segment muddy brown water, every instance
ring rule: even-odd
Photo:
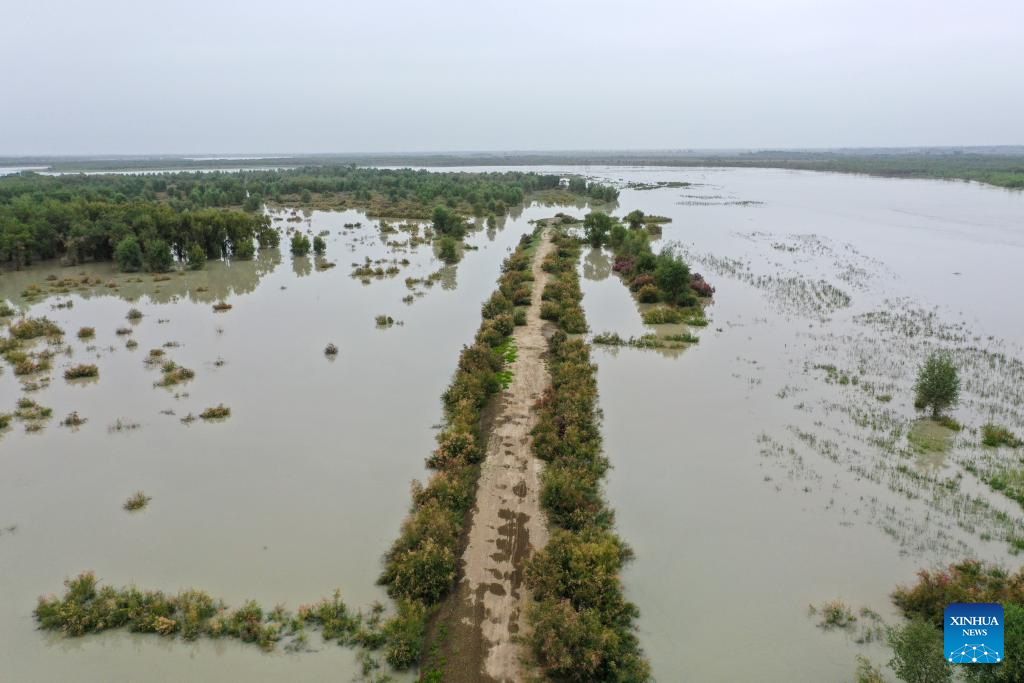
[[[975,555],[1018,566],[1003,537],[1021,525],[1021,510],[978,483],[962,464],[988,457],[968,429],[949,453],[913,458],[877,442],[892,427],[905,428],[913,414],[908,394],[913,366],[927,349],[960,330],[969,346],[1021,359],[1024,324],[1011,283],[1024,253],[1024,194],[972,184],[751,169],[632,169],[591,167],[567,169],[614,181],[687,181],[691,187],[622,191],[617,215],[636,208],[671,217],[661,242],[680,244],[718,291],[699,344],[679,353],[596,348],[606,449],[613,464],[606,489],[622,535],[638,553],[624,575],[628,595],[641,608],[640,635],[658,680],[850,680],[857,653],[885,662],[881,646],[857,644],[857,632],[822,632],[806,607],[836,598],[896,620],[887,594],[919,569]],[[351,261],[388,256],[371,220],[356,213],[312,213],[312,230],[330,229],[328,258],[339,265],[324,272],[285,253],[242,264],[213,263],[202,273],[73,296],[74,308],[52,310],[50,297],[27,310],[57,320],[66,330],[73,357],[57,356],[51,386],[31,395],[56,415],[40,434],[27,434],[17,422],[0,440],[0,530],[0,577],[0,671],[10,680],[348,679],[357,668],[351,651],[312,638],[313,654],[267,653],[226,641],[186,643],[120,633],[70,640],[35,631],[30,613],[37,595],[59,590],[63,577],[91,568],[105,581],[171,590],[194,585],[236,604],[248,598],[295,607],[340,589],[354,607],[384,598],[373,582],[408,505],[408,482],[419,475],[441,413],[438,398],[479,322],[479,303],[492,291],[500,262],[534,219],[558,210],[536,206],[469,240],[480,246],[409,307],[403,280],[439,268],[428,247],[421,246],[396,278],[363,285],[349,277]],[[580,269],[591,331],[638,335],[649,330],[604,253],[585,251]],[[975,428],[997,409],[1002,423],[1024,432],[1019,401],[979,365],[957,419]],[[898,464],[955,484],[1011,515],[1009,528],[942,507],[957,498],[893,473]],[[152,387],[157,371],[143,368],[143,354],[171,340],[168,356],[197,372],[178,392]],[[907,336],[859,317],[880,310],[939,332]],[[0,297],[12,299],[50,270],[0,274]],[[60,370],[70,362],[96,362],[101,380],[82,386],[66,384]],[[226,423],[182,425],[178,417],[223,402],[233,410]],[[135,352],[113,333],[132,304],[147,314],[135,328]],[[0,377],[0,409],[9,410],[22,391],[8,366]],[[130,516],[119,505],[138,488],[154,496],[147,510]],[[75,433],[57,423],[73,409],[91,420]],[[98,328],[92,352],[72,334],[83,324]],[[826,363],[857,378],[857,384],[826,381]],[[405,323],[382,331],[372,321],[382,312]],[[118,417],[142,425],[132,432],[107,432]],[[99,271],[104,280],[115,277],[106,265],[52,271]],[[210,304],[223,296],[235,308],[217,315]],[[341,349],[333,363],[321,353],[328,341]],[[341,236],[342,224],[358,220],[363,228]],[[918,494],[915,499],[894,489],[893,481]]]

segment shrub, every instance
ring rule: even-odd
[[[91,327],[81,327],[77,334],[78,338],[83,340],[90,339],[95,337],[95,328]]]
[[[312,247],[315,254],[320,255],[325,254],[327,246],[326,241],[319,235],[314,237],[312,243]]]
[[[200,418],[204,420],[220,420],[225,419],[230,416],[231,412],[230,408],[225,406],[221,403],[216,406],[207,408],[200,413]]]
[[[187,264],[189,269],[194,270],[199,270],[205,267],[207,257],[204,247],[198,243],[193,243],[189,248],[187,254]]]
[[[131,235],[118,242],[114,250],[113,257],[117,270],[124,272],[135,272],[141,269],[143,264],[143,257],[142,250],[137,239]]]
[[[63,426],[72,427],[77,427],[86,423],[88,419],[80,417],[77,411],[71,411],[61,423]]]
[[[637,300],[641,303],[655,303],[659,301],[661,295],[660,290],[655,286],[650,284],[642,287],[637,291]]]
[[[254,241],[250,238],[242,238],[233,242],[233,249],[232,254],[233,258],[240,260],[251,260],[255,254],[255,248]],[[260,246],[276,247],[279,242],[279,235],[274,229],[268,232],[275,237],[271,240],[261,239]],[[273,243],[264,244],[265,241]]]
[[[428,537],[424,542],[417,547],[408,549],[389,557],[388,578],[388,591],[393,597],[421,601],[431,605],[448,593],[454,582],[456,574],[456,558],[452,548]]]
[[[16,311],[8,302],[4,300],[0,300],[0,317],[10,317],[15,315]]]
[[[993,447],[1006,446],[1012,448],[1018,448],[1024,445],[1023,441],[1007,428],[990,423],[986,423],[982,428],[982,443],[986,446]]]
[[[67,369],[64,374],[65,379],[70,380],[82,378],[93,378],[98,377],[98,366],[91,364],[80,364]]]
[[[636,292],[645,287],[653,285],[654,281],[654,276],[647,274],[641,274],[633,278],[630,283],[630,289],[635,292]]]
[[[11,324],[9,328],[9,333],[13,339],[22,340],[28,340],[44,336],[59,336],[63,335],[63,330],[57,325],[47,318],[44,317],[40,318],[23,318]]]
[[[695,274],[691,274],[690,286],[692,290],[702,297],[710,297],[715,293],[715,289],[710,284],[706,282],[700,274],[693,273]]]
[[[514,313],[514,324],[517,326],[523,326],[527,324],[527,311],[521,308],[517,308]]]
[[[438,240],[438,258],[448,264],[456,263],[460,260],[460,256],[458,248],[458,243],[453,237],[445,235]]]
[[[664,295],[667,301],[676,302],[680,296],[689,285],[690,281],[690,274],[687,265],[669,248],[665,248],[658,254],[654,271],[655,282]]]
[[[142,312],[135,308],[130,308],[126,316],[127,319],[134,321],[140,320],[143,316]]]
[[[169,271],[173,267],[174,259],[169,245],[165,241],[158,239],[147,240],[145,244],[145,262],[148,269],[152,272],[161,273]]]
[[[507,313],[512,313],[514,309],[513,303],[503,294],[499,291],[495,291],[487,301],[482,306],[481,313],[483,318],[488,319]]]
[[[229,304],[224,301],[220,301],[212,305],[213,311],[218,312],[224,312],[232,309],[234,305]]]
[[[957,370],[948,354],[941,352],[932,352],[919,369],[915,389],[915,408],[922,411],[930,408],[933,417],[938,417],[942,411],[956,404],[959,398],[960,382]]]
[[[924,620],[916,619],[901,627],[892,628],[888,635],[887,641],[894,654],[889,665],[900,679],[909,683],[939,683],[952,680],[953,671],[943,652],[943,633]]]
[[[336,356],[339,352],[338,347],[332,343],[328,343],[324,350],[325,355],[330,356]]]
[[[645,681],[650,679],[649,666],[639,653],[635,636],[629,632],[621,633],[616,629],[602,623],[596,610],[575,610],[568,601],[541,601],[531,607],[528,616],[532,631],[528,639],[540,667],[549,678],[562,681],[589,683],[596,681]]]
[[[643,313],[642,318],[644,323],[653,325],[660,324],[674,324],[683,322],[685,317],[681,311],[675,309],[663,307],[649,309]]]
[[[899,586],[893,593],[893,600],[907,618],[922,618],[937,628],[942,628],[944,608],[949,604],[957,602],[971,603],[984,602],[1014,603],[1024,606],[1024,568],[1011,575],[998,566],[975,560],[967,560],[951,565],[944,571],[919,570],[917,584],[911,587]]]
[[[304,256],[308,254],[311,248],[311,245],[308,237],[301,233],[296,232],[292,235],[290,246],[291,253],[295,256]]]
[[[152,498],[140,490],[127,499],[123,505],[124,510],[135,511],[146,507]]]
[[[424,605],[415,601],[400,600],[397,605],[399,613],[384,624],[385,654],[387,662],[396,669],[403,670],[410,668],[418,663],[421,651],[427,616]]]
[[[167,387],[176,385],[190,380],[194,378],[195,374],[193,370],[179,366],[170,360],[162,364],[162,378],[156,382],[154,386]]]

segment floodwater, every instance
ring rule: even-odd
[[[659,681],[851,680],[857,653],[883,665],[889,657],[880,644],[857,644],[861,630],[823,632],[807,609],[838,597],[855,609],[870,607],[892,624],[897,618],[887,596],[896,584],[912,582],[916,569],[941,565],[972,555],[1019,566],[1002,537],[1020,533],[1021,509],[979,483],[954,461],[975,458],[977,437],[967,433],[940,462],[889,452],[870,440],[912,419],[912,375],[931,341],[925,334],[909,339],[863,322],[857,315],[882,310],[920,322],[922,307],[950,325],[965,321],[968,343],[1021,358],[1024,324],[1011,282],[1024,254],[1024,194],[962,183],[898,180],[771,170],[590,170],[596,176],[646,182],[686,181],[693,187],[622,191],[619,215],[635,209],[671,217],[661,242],[680,244],[717,291],[700,343],[673,357],[646,350],[596,348],[606,449],[613,464],[608,491],[621,533],[638,554],[625,576],[628,593],[641,609],[641,637]],[[657,330],[642,323],[633,301],[610,268],[607,255],[593,251],[582,259],[584,306],[593,332],[614,331],[625,337]],[[969,388],[955,417],[976,428],[1000,405],[1002,422],[1022,432],[1021,384],[984,392],[971,389],[1000,383],[985,367],[962,370]],[[1013,519],[999,526],[996,513],[965,516],[954,511],[954,496],[894,473],[901,464],[944,481],[964,476],[959,489],[981,495]],[[814,365],[834,364],[857,378],[850,384],[831,383]],[[894,396],[887,405],[873,397],[885,391]]]
[[[824,632],[807,608],[836,598],[896,621],[887,594],[919,569],[975,555],[1015,565],[1007,539],[1024,536],[1020,508],[990,491],[962,466],[979,458],[1000,465],[966,429],[948,454],[915,454],[906,447],[913,369],[930,347],[975,346],[964,358],[965,397],[955,416],[971,428],[993,415],[1019,433],[1024,431],[1018,365],[1001,366],[995,354],[1021,359],[1024,327],[1010,282],[1024,253],[1024,194],[970,184],[753,169],[561,168],[623,184],[617,215],[636,209],[671,217],[661,242],[677,244],[718,290],[699,343],[681,352],[595,347],[606,449],[613,464],[606,489],[621,533],[637,552],[624,577],[628,595],[641,608],[640,635],[659,681],[850,680],[858,653],[882,664],[889,657],[877,643],[857,644],[861,630]],[[479,305],[492,291],[500,262],[534,219],[560,209],[533,205],[495,228],[474,233],[464,259],[408,304],[405,277],[423,277],[441,268],[426,244],[408,252],[383,243],[406,239],[403,232],[384,235],[362,214],[313,212],[306,222],[275,221],[275,225],[327,230],[329,271],[283,251],[158,282],[113,273],[107,265],[0,274],[0,297],[24,305],[19,293],[49,275],[97,274],[102,282],[84,293],[42,298],[26,310],[61,323],[73,356],[55,356],[51,385],[28,395],[55,412],[43,432],[30,434],[17,422],[0,440],[0,680],[345,680],[358,669],[352,651],[311,638],[316,653],[270,653],[227,641],[187,643],[121,633],[70,640],[35,631],[31,613],[37,595],[60,590],[62,578],[92,568],[104,581],[172,591],[194,585],[235,604],[249,598],[295,608],[339,589],[353,607],[384,598],[373,582],[408,505],[408,483],[421,475],[441,413],[438,398],[479,322]],[[580,267],[590,330],[630,336],[652,331],[611,268],[608,254],[585,250]],[[196,372],[195,380],[170,390],[152,386],[160,372],[142,363],[147,351],[172,341],[167,356]],[[348,273],[364,257],[411,260],[393,277],[362,284]],[[84,361],[100,366],[99,382],[71,386],[61,368]],[[233,410],[226,422],[182,424],[179,418],[222,402]],[[0,378],[0,409],[9,411],[23,390],[7,366]],[[146,315],[133,329],[134,352],[115,333],[132,305]],[[145,511],[128,515],[120,504],[138,488],[154,497]],[[75,432],[58,424],[72,409],[90,421]],[[691,186],[629,189],[626,182],[671,182]],[[968,492],[988,502],[966,514],[962,502]],[[373,325],[377,313],[403,322],[385,330]],[[97,327],[88,345],[73,334],[82,325]],[[329,341],[341,349],[333,362],[321,352]],[[215,314],[210,305],[223,298],[234,308]],[[108,431],[118,419],[139,429]],[[73,308],[50,308],[71,298]]]
[[[27,394],[6,362],[0,377],[0,411],[11,412],[23,394],[54,411],[42,432],[29,433],[16,421],[0,439],[0,681],[348,680],[357,670],[354,651],[310,637],[315,653],[262,653],[255,647],[225,640],[190,643],[119,633],[68,640],[36,631],[31,614],[37,595],[61,591],[64,578],[91,569],[106,583],[167,590],[196,586],[235,605],[252,598],[268,608],[281,602],[293,610],[340,589],[347,604],[358,609],[387,596],[375,585],[383,552],[389,547],[409,506],[409,482],[424,475],[423,460],[434,448],[434,426],[441,421],[440,396],[453,373],[462,345],[471,341],[480,321],[480,304],[493,292],[500,264],[533,219],[550,215],[553,209],[536,205],[466,239],[474,246],[457,266],[442,267],[427,244],[409,250],[383,244],[407,241],[405,232],[381,235],[376,222],[357,212],[312,212],[304,222],[274,221],[276,226],[329,231],[327,258],[335,268],[318,270],[312,258],[292,258],[286,244],[249,262],[210,262],[205,270],[154,282],[152,275],[116,274],[108,263],[69,268],[41,267],[0,274],[0,295],[31,316],[48,316],[64,329],[68,355],[55,355],[49,386]],[[29,306],[20,295],[28,286],[85,273],[101,283],[82,292],[41,298]],[[161,371],[143,362],[153,347],[196,374],[192,381],[170,388],[154,387]],[[409,259],[397,275],[363,284],[349,272],[366,258]],[[233,411],[225,422],[183,424],[179,418],[222,403]],[[87,362],[99,366],[99,381],[73,384],[63,380],[64,367]],[[406,277],[422,278],[441,269],[437,283],[407,305]],[[129,515],[122,502],[140,488],[153,498],[147,509]],[[76,431],[59,424],[73,410],[89,421]],[[132,351],[116,330],[128,326],[139,345]],[[96,338],[85,343],[75,336],[81,326],[96,327]],[[374,325],[378,313],[401,322],[385,330]],[[131,306],[145,313],[136,325],[124,319]],[[329,342],[340,348],[334,361],[322,352]],[[218,314],[211,305],[222,299],[234,306]],[[117,421],[139,427],[111,431]],[[71,299],[72,308],[53,308]]]

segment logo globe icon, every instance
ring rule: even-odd
[[[983,644],[966,644],[948,653],[948,661],[954,663],[997,663],[1001,661],[1000,653],[987,647]]]

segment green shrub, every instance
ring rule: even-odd
[[[216,406],[207,408],[200,414],[200,418],[204,420],[220,420],[225,419],[231,415],[231,411],[229,407],[220,404]]]
[[[143,256],[141,247],[137,239],[132,236],[128,236],[119,241],[114,250],[113,257],[117,270],[124,272],[137,272],[143,267]]]
[[[322,255],[326,253],[327,244],[323,237],[318,235],[313,238],[312,245],[313,251],[318,255]]]
[[[953,680],[953,668],[944,656],[943,633],[924,620],[916,619],[905,625],[891,629],[886,640],[894,653],[889,665],[900,679],[909,683],[940,683]]]
[[[294,256],[306,256],[309,252],[311,248],[310,242],[307,236],[297,232],[292,235],[290,246],[291,252]]]
[[[63,330],[57,325],[45,317],[40,318],[23,318],[11,324],[9,330],[11,338],[19,340],[28,340],[44,336],[63,336]]]
[[[254,241],[250,238],[241,238],[233,241],[233,250],[232,254],[233,258],[240,260],[251,260],[255,254],[255,246]],[[275,237],[271,246],[277,246],[279,239],[277,231],[270,231]],[[261,240],[261,246],[264,244]]]
[[[460,256],[458,248],[458,243],[453,237],[445,235],[438,240],[438,258],[447,263],[451,264],[456,263],[460,260]]]
[[[1024,605],[1024,568],[1011,575],[998,566],[977,560],[965,560],[951,565],[945,570],[922,570],[918,572],[918,582],[912,587],[898,586],[892,596],[895,604],[907,618],[922,618],[937,628],[942,629],[945,606],[957,602],[969,603],[986,602],[1012,603]]]
[[[389,664],[396,669],[403,670],[411,668],[419,662],[427,620],[427,611],[423,604],[414,601],[400,600],[397,605],[398,614],[385,622],[383,629],[385,642],[385,655]]]
[[[641,303],[657,303],[661,297],[661,292],[655,285],[649,284],[640,288],[637,292],[637,300]]]
[[[570,681],[644,681],[650,678],[649,666],[643,657],[635,633],[636,608],[624,599],[619,575],[622,565],[632,554],[611,530],[612,516],[602,500],[600,482],[609,465],[601,452],[601,436],[597,421],[596,369],[590,361],[589,348],[581,338],[570,339],[560,330],[549,341],[548,365],[552,380],[538,404],[538,420],[532,432],[534,454],[548,463],[542,472],[540,502],[553,529],[550,541],[528,564],[524,578],[537,600],[526,613],[532,630],[527,640],[541,669],[550,679]]]
[[[199,270],[205,267],[207,257],[204,247],[198,243],[193,243],[189,248],[187,254],[187,264],[189,269],[194,270]]]
[[[124,510],[135,511],[146,507],[152,498],[144,493],[143,491],[138,491],[127,499],[123,505]]]
[[[663,324],[676,324],[684,321],[685,317],[684,312],[675,309],[664,307],[650,308],[642,314],[643,323],[652,325]]]
[[[84,378],[96,378],[99,374],[97,365],[91,364],[81,364],[68,368],[64,373],[65,379],[70,380]]]
[[[1007,428],[990,423],[986,423],[982,428],[982,442],[985,446],[994,447],[1004,446],[1012,448],[1018,448],[1024,445],[1023,441]]]
[[[576,683],[592,683],[598,681],[637,682],[650,680],[650,667],[640,654],[635,637],[632,633],[603,624],[597,610],[575,610],[568,601],[548,601],[534,603],[527,615],[532,629],[528,641],[536,657],[538,665],[548,678]]]
[[[149,271],[159,273],[167,272],[173,267],[174,259],[169,245],[165,241],[158,239],[154,239],[145,241],[145,262]]]

